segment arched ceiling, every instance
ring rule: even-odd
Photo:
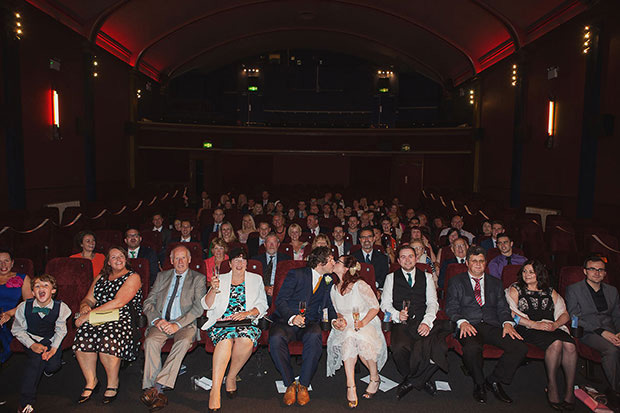
[[[26,0],[32,4],[156,80],[174,77],[197,67],[218,67],[247,57],[274,50],[307,48],[347,53],[368,59],[382,65],[394,65],[397,71],[415,70],[445,85],[458,84],[468,79],[585,10],[589,2],[585,0],[226,0]]]

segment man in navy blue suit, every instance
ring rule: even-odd
[[[275,233],[271,232],[267,236],[264,243],[266,252],[252,257],[252,259],[261,262],[263,270],[263,280],[268,301],[268,304],[271,305],[273,293],[273,286],[275,281],[276,267],[279,262],[290,260],[288,255],[278,252],[278,248],[280,244],[280,241]]]
[[[291,270],[287,275],[278,293],[275,301],[276,309],[273,315],[274,324],[270,330],[269,339],[269,351],[276,367],[281,374],[284,383],[287,387],[283,400],[285,405],[290,406],[296,402],[302,406],[310,401],[308,387],[315,372],[322,353],[322,332],[319,324],[323,318],[324,310],[327,309],[329,319],[337,318],[330,297],[331,278],[325,275],[332,273],[335,263],[329,247],[317,247],[309,254],[307,267]],[[302,341],[303,346],[301,371],[298,384],[294,380],[294,374],[291,364],[288,343],[292,341]],[[299,314],[300,302],[304,302],[306,306],[305,315]]]
[[[382,289],[386,277],[389,270],[389,260],[387,256],[378,249],[374,249],[374,232],[372,227],[364,227],[359,233],[359,239],[362,246],[361,250],[356,250],[352,255],[360,262],[368,263],[372,265],[375,272],[376,286],[378,289]]]
[[[479,244],[487,251],[492,248],[499,248],[497,244],[498,236],[506,231],[505,230],[502,222],[496,220],[491,222],[492,228],[492,234],[491,238],[485,239]]]

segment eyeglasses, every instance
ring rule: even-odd
[[[605,273],[608,271],[604,268],[601,268],[587,267],[586,270],[589,271],[601,273]]]

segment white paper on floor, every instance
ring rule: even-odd
[[[382,392],[387,392],[396,387],[398,384],[390,379],[380,375],[380,378],[381,382],[379,388],[379,390],[384,391]],[[365,383],[369,383],[370,379],[370,375],[367,376],[360,379],[360,380]]]
[[[287,386],[285,386],[282,380],[276,380],[275,383],[278,393],[280,393],[282,394],[286,392]],[[308,388],[308,391],[312,391],[312,387],[311,384]],[[299,381],[299,377],[295,377],[295,381]]]
[[[212,380],[206,377],[202,377],[199,379],[195,380],[195,385],[205,390],[210,390],[212,386]]]
[[[448,382],[444,381],[435,381],[436,389],[439,391],[451,391],[451,388]]]

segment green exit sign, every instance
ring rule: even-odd
[[[387,88],[381,88],[380,87],[379,92],[384,93],[386,93],[390,90]]]
[[[204,141],[203,144],[203,148],[205,149],[209,149],[213,147],[213,143],[209,141]]]
[[[249,85],[248,90],[254,92],[258,91],[258,87],[256,86],[250,86]]]

